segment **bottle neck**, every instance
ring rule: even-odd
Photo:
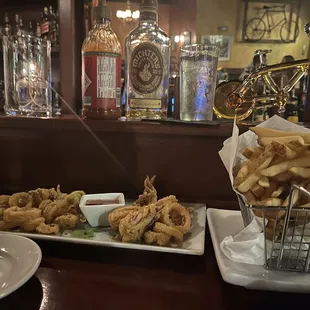
[[[98,18],[94,20],[94,28],[104,28],[110,26],[111,21],[109,19],[103,18]]]
[[[147,8],[147,9],[142,7],[141,9],[140,7],[140,16],[139,23],[141,24],[147,22],[147,23],[158,24],[158,11],[155,9],[151,9]]]

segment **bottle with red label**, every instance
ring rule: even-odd
[[[94,26],[90,31],[83,44],[82,49],[82,94],[83,105],[82,114],[84,118],[101,119],[105,119],[109,120],[118,119],[121,115],[120,105],[121,93],[121,46],[119,41],[110,24],[110,11],[105,0],[99,0],[98,5],[93,10],[94,22]]]

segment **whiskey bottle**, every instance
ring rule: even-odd
[[[19,34],[17,34],[22,36],[27,35],[27,33],[24,27],[23,22],[23,20],[20,16],[19,23]]]
[[[12,34],[12,28],[10,24],[8,13],[5,13],[4,18],[4,35],[9,36]]]
[[[121,46],[119,41],[110,24],[110,11],[105,0],[99,0],[99,4],[93,9],[93,14],[95,22],[94,26],[90,31],[84,41],[82,48],[82,85],[83,107],[82,114],[84,118],[111,119],[118,119],[120,115],[121,75]]]
[[[30,36],[34,36],[34,34],[33,25],[31,21],[29,23],[29,29],[28,33]]]
[[[49,14],[48,7],[44,7],[44,12],[41,16],[41,24],[40,22],[41,30],[41,35],[43,39],[48,40],[49,38],[49,17],[48,19]]]
[[[16,35],[20,35],[20,31],[19,20],[19,16],[17,13],[15,16],[15,33]]]
[[[53,9],[51,5],[49,8],[49,18],[48,16],[49,24],[49,39],[51,42],[52,46],[56,46],[57,41],[56,34],[56,17],[53,11]]]
[[[37,22],[36,29],[36,37],[41,38],[42,34],[41,36],[41,29],[40,22]]]
[[[161,119],[167,117],[169,79],[170,61],[170,40],[167,34],[158,27],[158,0],[141,0],[140,9],[140,18],[138,27],[131,32],[126,39],[126,100],[127,119],[139,119],[144,118]]]

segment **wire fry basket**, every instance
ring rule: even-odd
[[[290,192],[289,203],[288,207],[270,207],[247,205],[242,195],[237,194],[245,227],[252,221],[255,215],[262,218],[264,237],[265,267],[267,269],[286,271],[310,272],[310,203],[299,207],[293,207],[294,197],[299,190],[299,195],[306,195],[310,202],[310,192],[300,186],[292,185]]]

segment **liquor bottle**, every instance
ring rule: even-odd
[[[51,42],[52,46],[56,46],[56,39],[57,41],[56,34],[56,17],[53,11],[53,9],[51,5],[49,8],[49,14],[48,18],[49,22],[49,39]]]
[[[12,33],[12,28],[10,24],[8,13],[5,13],[4,18],[4,33],[6,36],[10,36]]]
[[[93,27],[88,34],[82,46],[82,87],[83,105],[82,114],[84,118],[113,119],[118,119],[121,113],[120,108],[121,82],[121,46],[119,41],[110,24],[110,11],[105,0],[99,0],[98,5],[93,10],[93,14],[95,22]]]
[[[19,22],[19,16],[17,13],[15,16],[15,33],[16,35],[20,35]]]
[[[41,16],[41,23],[40,21],[41,29],[41,35],[43,39],[48,40],[49,32],[49,20],[48,16],[49,14],[48,7],[44,7],[44,11],[42,15]]]
[[[42,34],[41,36],[41,29],[40,22],[37,22],[36,29],[36,37],[41,38]]]
[[[29,30],[28,34],[31,36],[34,36],[34,31],[32,22],[29,22]]]
[[[20,16],[19,23],[19,35],[24,36],[22,35],[27,35],[27,33],[24,27],[22,18]]]
[[[140,19],[138,27],[131,32],[126,39],[126,101],[127,119],[133,119],[150,118],[159,119],[167,117],[168,98],[170,59],[170,40],[167,34],[158,27],[158,0],[141,0],[140,9]]]

